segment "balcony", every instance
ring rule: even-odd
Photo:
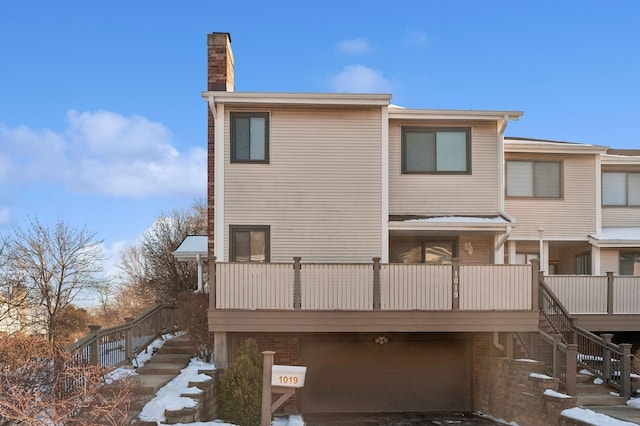
[[[538,277],[531,265],[471,265],[455,262],[451,265],[403,264],[382,264],[376,259],[366,264],[332,264],[302,263],[299,257],[291,263],[217,263],[213,264],[215,281],[210,294],[209,324],[211,331],[345,332],[431,332],[536,331],[538,323]]]
[[[576,318],[579,326],[592,331],[638,331],[640,320],[640,276],[617,276],[609,273],[605,276],[561,275],[543,276],[545,282],[570,314]]]

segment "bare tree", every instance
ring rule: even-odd
[[[145,261],[148,285],[152,288],[158,299],[164,301],[174,301],[177,295],[185,291],[192,291],[197,288],[197,268],[195,264],[180,262],[171,254],[188,235],[206,235],[207,225],[206,205],[201,201],[195,201],[190,210],[174,210],[170,215],[161,215],[147,232],[143,239],[142,248]]]
[[[26,289],[29,300],[41,310],[42,316],[40,325],[45,331],[50,341],[54,342],[63,310],[81,297],[100,290],[106,286],[106,281],[99,275],[102,271],[103,252],[99,241],[95,241],[95,233],[88,231],[84,228],[72,228],[60,219],[51,229],[34,218],[26,229],[18,228],[12,238],[8,239],[7,267],[10,276],[18,277],[21,285]]]
[[[113,383],[106,383],[105,370],[99,367],[76,362],[71,354],[64,349],[56,346],[39,337],[18,334],[13,336],[0,337],[0,418],[21,424],[49,426],[50,425],[80,425],[97,424],[117,426],[127,424],[127,419],[131,382],[123,380]]]
[[[120,272],[116,278],[120,281],[116,289],[108,288],[100,295],[99,305],[92,307],[91,312],[95,322],[105,327],[112,326],[122,322],[127,317],[133,318],[147,309],[156,302],[156,297],[148,281],[149,272],[146,266],[146,261],[142,249],[138,246],[131,246],[120,252]]]
[[[31,305],[28,291],[24,285],[22,278],[25,275],[19,271],[11,271],[8,265],[9,240],[5,237],[0,237],[0,332],[12,334],[11,333],[26,331],[31,323]]]

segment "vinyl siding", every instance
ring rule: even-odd
[[[516,218],[517,224],[512,235],[512,239],[538,239],[538,229],[543,226],[545,239],[585,241],[588,235],[596,232],[596,167],[594,155],[543,155],[506,153],[506,160],[518,159],[527,160],[562,161],[563,197],[558,199],[528,198],[505,198],[505,208],[508,213]]]
[[[395,120],[390,123],[389,150],[389,202],[391,215],[406,215],[410,214],[429,215],[490,215],[498,213],[500,192],[499,185],[499,165],[496,123],[492,122],[465,122],[459,123],[426,121],[422,122]],[[401,174],[401,130],[403,126],[410,127],[471,127],[471,174],[458,175],[444,174]]]
[[[602,227],[640,227],[640,207],[622,207],[602,206]]]
[[[288,109],[284,107],[251,111],[270,111],[270,164],[241,164],[229,162],[230,151],[228,117],[229,111],[243,111],[227,106],[225,136],[225,252],[229,251],[229,225],[269,225],[271,237],[271,262],[290,261],[293,256],[302,256],[302,262],[370,262],[372,258],[381,255],[381,163],[381,110],[373,108],[365,109]]]
[[[601,273],[612,272],[615,274],[619,274],[619,266],[620,260],[619,251],[616,249],[601,249],[600,255]]]

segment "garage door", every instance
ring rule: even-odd
[[[427,337],[411,338],[388,335],[388,341],[382,344],[375,342],[376,336],[358,336],[355,338],[317,337],[300,341],[301,362],[308,367],[305,386],[300,393],[302,413],[326,412],[471,411],[472,406],[471,383],[471,345],[469,340]]]

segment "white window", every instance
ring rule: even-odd
[[[471,172],[470,128],[402,128],[402,174],[417,173],[430,173],[467,174]]]
[[[506,173],[507,196],[512,197],[555,198],[560,198],[562,193],[561,186],[561,162],[512,160],[507,162]]]
[[[604,172],[602,175],[602,204],[606,206],[640,206],[640,173],[614,172]]]

